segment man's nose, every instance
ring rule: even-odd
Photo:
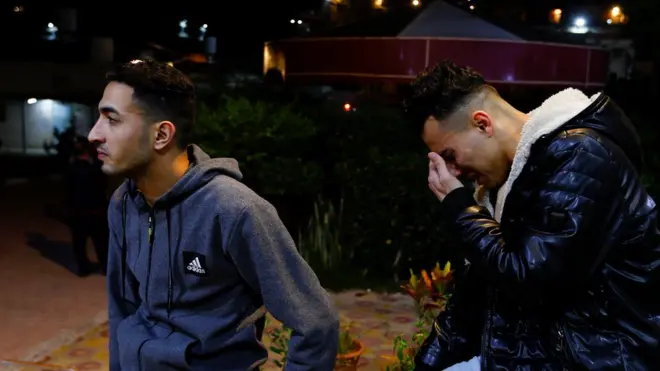
[[[103,142],[103,138],[100,132],[102,130],[100,130],[98,121],[97,121],[92,128],[89,133],[87,138],[89,142],[94,143],[101,143]]]

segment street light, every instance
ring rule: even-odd
[[[554,9],[550,14],[550,21],[553,23],[558,24],[561,22],[561,18],[563,13],[562,9],[556,8],[558,9]]]
[[[416,7],[420,6],[420,1],[418,0],[413,0],[412,3],[413,6]]]
[[[607,20],[608,24],[623,24],[627,22],[627,18],[625,14],[623,12],[620,6],[615,5],[610,9]]]

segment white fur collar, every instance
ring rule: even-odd
[[[597,99],[600,93],[594,95],[590,98],[577,89],[568,88],[550,97],[537,108],[529,113],[529,119],[522,128],[520,141],[517,146],[514,158],[508,178],[498,192],[495,207],[491,203],[487,190],[482,187],[477,187],[474,198],[483,206],[487,208],[498,222],[500,222],[505,202],[512,185],[521,173],[528,159],[532,145],[542,136],[554,131],[584,110]]]

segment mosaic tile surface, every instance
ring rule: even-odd
[[[380,369],[380,355],[392,355],[392,341],[396,335],[402,334],[411,335],[414,331],[414,307],[411,299],[401,294],[380,294],[368,292],[347,291],[333,295],[340,314],[342,324],[352,323],[352,331],[364,345],[365,351],[360,360],[358,369],[362,371],[375,371]],[[39,361],[46,364],[74,368],[78,371],[107,371],[108,353],[107,347],[108,335],[107,323],[94,328],[79,338],[72,344],[55,350],[48,356]],[[46,371],[55,369],[46,367],[18,367],[11,370],[24,371]],[[273,371],[278,369],[270,359],[263,371]],[[277,321],[271,319],[267,331],[278,325]],[[264,341],[268,346],[269,340],[264,335]],[[4,370],[0,364],[0,371]]]

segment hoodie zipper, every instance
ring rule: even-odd
[[[153,246],[155,238],[155,218],[153,208],[151,208],[149,212],[148,223],[148,240],[149,246],[148,253],[147,272],[145,294],[145,301],[148,306],[149,300],[149,292],[151,273]]]
[[[148,240],[149,244],[148,259],[149,259],[148,264],[145,293],[145,301],[148,306],[149,300],[149,295],[148,291],[151,272],[151,266],[152,252],[154,240],[155,220],[153,211],[153,207],[149,212],[148,223]],[[143,370],[141,358],[142,349],[145,344],[152,339],[145,339],[139,346],[137,350],[137,354],[138,370],[142,371]]]
[[[148,235],[150,247],[153,246],[154,239],[153,238],[153,232],[154,228],[153,221],[154,220],[153,215],[153,210],[151,210],[150,213],[148,220]]]

